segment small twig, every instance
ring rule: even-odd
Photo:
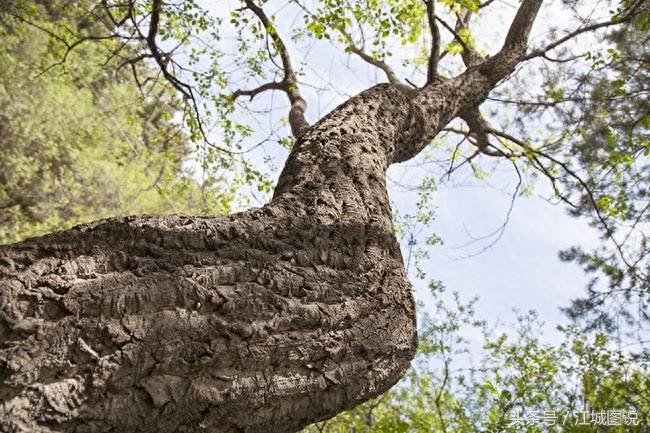
[[[496,230],[486,235],[473,239],[465,244],[457,247],[453,247],[453,249],[462,249],[476,243],[496,236],[489,244],[483,247],[478,251],[469,255],[464,257],[465,259],[475,257],[493,247],[502,237],[510,220],[519,191],[523,183],[523,178],[516,164],[512,162],[514,168],[518,178],[518,182],[511,196],[509,207],[504,221]]]
[[[528,152],[537,168],[555,184],[556,179],[545,167],[539,159],[540,157],[548,160],[562,168],[567,175],[577,181],[584,191],[594,211],[597,220],[601,224],[606,235],[612,242],[621,260],[632,274],[637,275],[634,265],[630,264],[624,253],[622,244],[615,239],[614,232],[600,211],[599,207],[591,189],[583,179],[565,163],[550,155],[539,150],[531,148],[527,143],[514,137],[504,133],[499,133],[499,135],[520,146]],[[575,207],[568,199],[560,194],[558,189],[554,187],[556,194],[563,201]]]

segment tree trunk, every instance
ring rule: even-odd
[[[0,430],[11,432],[292,432],[376,396],[395,384],[407,369],[417,347],[414,302],[393,227],[384,174],[390,163],[411,159],[461,110],[478,106],[498,80],[514,68],[490,59],[497,67],[474,68],[454,79],[441,79],[417,91],[381,84],[347,101],[303,134],[294,148],[280,178],[272,202],[262,208],[222,217],[150,216],[110,219],[0,248]]]
[[[408,368],[416,347],[414,303],[393,228],[384,175],[396,133],[395,125],[377,129],[393,115],[386,97],[406,97],[396,90],[382,85],[350,101],[307,133],[296,147],[280,179],[274,200],[263,208],[223,217],[148,216],[104,220],[0,249],[1,283],[0,416],[3,431],[150,431],[289,432],[353,406],[390,388]]]

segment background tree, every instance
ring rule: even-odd
[[[565,252],[563,258],[581,263],[587,272],[602,276],[605,281],[594,280],[589,288],[588,297],[575,301],[569,313],[585,319],[593,327],[606,330],[627,328],[637,342],[647,344],[649,279],[647,257],[648,165],[650,126],[650,107],[647,96],[649,91],[647,65],[649,60],[647,15],[625,31],[610,32],[605,40],[609,47],[606,52],[590,53],[591,70],[578,79],[586,83],[578,89],[586,94],[586,102],[579,112],[574,112],[566,120],[575,124],[575,139],[571,146],[579,157],[585,173],[580,179],[589,186],[588,193],[581,193],[576,179],[565,178],[563,184],[576,198],[573,213],[586,216],[594,206],[598,211],[593,219],[607,240],[599,251],[586,252],[578,248]]]
[[[648,203],[646,178],[648,137],[647,63],[648,59],[648,11],[644,10],[621,29],[596,28],[589,45],[563,45],[549,61],[554,67],[541,67],[514,77],[507,86],[494,93],[490,98],[493,102],[517,108],[510,127],[514,135],[530,137],[531,150],[525,159],[552,183],[556,199],[566,203],[572,215],[589,218],[602,235],[603,242],[597,251],[587,252],[579,247],[563,252],[562,258],[582,264],[585,270],[595,276],[586,297],[575,301],[568,313],[591,327],[607,330],[627,328],[636,334],[633,338],[638,344],[648,337],[641,336],[647,331],[647,277],[645,226]],[[545,125],[544,134],[537,136],[525,133],[529,126],[541,123]],[[530,80],[538,80],[540,86],[531,89]]]
[[[195,147],[182,124],[182,101],[173,87],[163,80],[155,78],[155,69],[144,63],[131,65],[111,55],[110,47],[97,43],[80,44],[68,52],[69,39],[76,37],[102,41],[105,28],[100,4],[90,11],[66,2],[43,1],[9,4],[2,11],[2,68],[0,76],[3,91],[0,103],[3,115],[0,208],[0,243],[8,243],[109,216],[150,213],[225,213],[240,205],[243,198],[238,189],[247,181],[218,166],[206,174],[205,161],[194,161]],[[138,56],[137,46],[123,44],[120,54]],[[146,77],[134,82],[133,73]],[[258,188],[267,188],[267,184],[259,183]]]
[[[61,68],[52,67],[61,57],[50,35],[14,19],[2,10],[2,38],[0,82],[3,90],[0,101],[3,116],[1,142],[2,147],[0,205],[0,242],[7,243],[108,216],[136,213],[190,212],[199,207],[200,191],[183,172],[182,164],[189,158],[190,144],[179,123],[171,120],[179,109],[179,101],[169,88],[159,83],[149,88],[146,97],[141,97],[129,75],[112,63],[103,65],[100,47],[90,44],[70,54]],[[41,21],[32,23],[45,29],[57,26],[71,26],[92,36],[92,25],[80,16],[78,24],[56,12],[56,5],[46,3],[33,6],[42,13]]]
[[[231,159],[252,129],[231,119],[243,97],[259,100],[266,91],[283,91],[290,104],[286,118],[296,142],[284,140],[292,149],[269,205],[227,217],[135,217],[102,221],[2,249],[2,365],[3,429],[117,429],[131,431],[294,431],[380,394],[402,377],[415,351],[415,309],[395,235],[385,184],[385,172],[390,164],[414,158],[443,131],[457,133],[472,146],[467,157],[453,151],[449,164],[474,163],[479,155],[528,162],[536,157],[553,158],[550,148],[539,149],[490,125],[478,108],[491,92],[526,62],[546,59],[563,44],[596,29],[624,25],[644,13],[644,2],[625,2],[613,13],[589,14],[565,36],[550,35],[529,48],[528,40],[542,1],[525,0],[519,5],[502,43],[488,54],[480,52],[468,27],[472,14],[487,13],[494,2],[356,3],[288,4],[305,24],[292,35],[296,44],[302,38],[327,39],[384,73],[389,83],[377,85],[348,100],[312,126],[305,120],[306,103],[288,45],[275,16],[266,11],[274,5],[246,1],[229,16],[240,54],[234,56],[234,71],[218,67],[227,50],[191,44],[208,35],[217,42],[223,39],[220,16],[210,20],[193,2],[171,3],[153,2],[74,3],[75,11],[94,17],[104,25],[105,33],[90,37],[60,26],[49,33],[57,40],[64,58],[91,41],[99,41],[109,54],[134,68],[134,79],[145,81],[136,66],[151,60],[188,103],[186,118],[192,138],[202,138],[206,157]],[[388,64],[391,36],[406,45],[426,34],[426,55],[409,59],[425,73],[403,82]],[[20,2],[13,11],[16,18],[35,26],[33,15]],[[244,87],[237,68],[246,65],[251,86]],[[209,130],[221,129],[222,143],[212,143]],[[203,55],[211,61],[207,66],[199,63]]]
[[[496,333],[483,321],[477,319],[473,305],[475,300],[465,303],[454,293],[455,303],[449,303],[439,286],[431,286],[436,302],[435,309],[420,318],[420,343],[416,361],[401,383],[380,397],[322,423],[310,426],[303,432],[356,432],[492,432],[647,432],[649,424],[648,376],[650,358],[648,352],[633,355],[617,350],[614,339],[598,331],[585,335],[579,323],[562,329],[563,340],[556,344],[544,343],[541,337],[543,324],[539,322],[534,312],[519,314],[517,322],[505,333]],[[477,334],[468,330],[482,332],[482,348],[478,351],[476,339],[471,340],[466,336]]]

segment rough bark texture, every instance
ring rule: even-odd
[[[456,78],[438,80],[417,91],[405,91],[394,85],[379,85],[349,100],[301,135],[280,177],[273,201],[262,208],[224,217],[146,216],[104,220],[0,249],[0,430],[10,432],[290,432],[354,406],[388,389],[403,375],[416,351],[415,305],[394,232],[385,184],[385,171],[391,163],[412,158],[452,119],[469,107],[477,107],[497,81],[514,68],[516,59],[511,50],[499,60],[494,58]]]
[[[1,423],[2,431],[149,431],[290,432],[386,391],[406,371],[416,346],[414,303],[394,233],[384,178],[399,126],[388,119],[406,117],[386,106],[387,98],[407,99],[399,91],[382,85],[354,99],[311,130],[297,146],[280,179],[274,201],[263,208],[224,217],[199,218],[178,216],[134,217],[102,221],[1,249],[2,284],[0,325]]]

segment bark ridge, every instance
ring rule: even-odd
[[[0,426],[3,431],[82,432],[290,432],[354,406],[387,390],[404,374],[415,352],[416,340],[414,301],[394,232],[385,184],[385,171],[391,161],[399,126],[393,121],[409,117],[381,106],[385,98],[406,98],[391,86],[379,86],[340,108],[304,133],[284,169],[273,201],[262,208],[223,217],[147,216],[103,220],[0,249]]]

